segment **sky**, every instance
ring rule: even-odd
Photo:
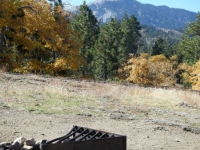
[[[142,3],[151,4],[152,4],[156,6],[165,5],[172,8],[179,8],[188,10],[194,12],[200,12],[200,0],[136,0]],[[85,0],[62,0],[64,4],[66,2],[67,2],[71,4],[76,6],[79,5],[83,4],[83,1]],[[93,2],[95,2],[95,0],[86,0],[86,3]]]

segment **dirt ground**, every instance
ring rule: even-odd
[[[122,134],[127,136],[127,150],[157,150],[161,149],[170,150],[200,150],[200,135],[193,133],[184,131],[181,127],[173,126],[159,125],[154,123],[150,120],[148,118],[139,120],[116,120],[105,117],[98,118],[94,117],[78,116],[50,115],[40,114],[23,111],[15,111],[11,110],[1,109],[0,112],[1,123],[0,126],[0,141],[12,141],[12,140],[22,136],[28,139],[33,137],[37,140],[44,139],[50,140],[64,135],[75,125],[101,130],[114,133]],[[3,124],[2,120],[6,121]]]
[[[6,141],[10,142],[17,138],[22,136],[26,138],[26,139],[35,138],[36,141],[43,139],[51,140],[64,135],[75,125],[101,130],[118,134],[127,135],[127,150],[200,150],[200,131],[198,127],[197,129],[198,124],[194,128],[187,126],[186,122],[193,119],[193,123],[199,123],[200,121],[200,114],[190,115],[189,113],[183,114],[175,112],[160,110],[156,109],[151,111],[151,113],[144,115],[139,115],[140,112],[135,114],[126,114],[130,108],[124,107],[124,110],[118,111],[112,111],[112,112],[104,110],[104,115],[98,116],[93,115],[75,114],[58,115],[52,114],[44,114],[36,112],[32,112],[25,110],[20,110],[8,108],[1,105],[0,108],[0,142]],[[170,116],[176,116],[176,119],[168,117],[169,116],[164,114],[171,114]],[[159,120],[157,114],[162,114],[162,116]],[[188,107],[187,109],[193,109]]]

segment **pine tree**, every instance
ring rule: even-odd
[[[177,53],[181,62],[184,62],[191,65],[196,63],[200,58],[200,14],[198,14],[196,18],[196,21],[192,23],[191,22],[185,32],[183,37],[179,44],[178,44],[176,48],[177,48]]]
[[[168,59],[174,55],[175,53],[173,48],[173,44],[171,43],[174,41],[169,41],[171,40],[167,37],[166,39],[165,37],[164,44],[164,48],[163,55],[165,55]]]
[[[83,41],[83,45],[81,48],[81,55],[85,58],[86,62],[81,68],[82,74],[84,76],[91,75],[92,71],[92,68],[91,63],[93,60],[93,53],[95,41],[98,39],[98,35],[100,31],[99,24],[99,23],[91,10],[86,4],[85,0],[83,4],[83,5],[80,6],[78,14],[76,14],[74,19],[72,19],[72,21],[71,26],[73,30],[78,32],[81,40]]]
[[[160,37],[159,36],[155,42],[155,44],[152,48],[152,55],[159,55],[164,53],[165,48],[164,44],[164,40]]]
[[[95,45],[94,59],[93,63],[94,69],[94,74],[95,78],[99,79],[103,79],[104,81],[110,78],[111,79],[115,77],[116,77],[118,68],[119,68],[121,62],[123,62],[125,55],[125,53],[121,46],[121,41],[123,34],[121,30],[120,23],[120,22],[115,19],[111,18],[110,22],[106,24],[104,24],[99,35],[99,37]]]
[[[134,15],[132,15],[128,18],[127,14],[124,14],[123,18],[121,22],[121,29],[123,33],[122,43],[124,51],[125,49],[126,56],[127,56],[131,53],[137,54],[138,53],[138,49],[140,45],[140,39],[141,35],[139,31],[140,31],[141,27],[139,22],[137,20]]]

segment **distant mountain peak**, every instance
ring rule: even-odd
[[[93,2],[88,3],[91,4],[97,4],[106,2],[111,1],[111,2],[116,1],[122,1],[120,0],[97,0]]]
[[[96,0],[96,2],[100,2],[111,1],[121,1],[119,0]]]
[[[129,15],[130,15],[134,14],[135,16],[141,24],[155,26],[155,27],[173,29],[183,27],[185,26],[190,22],[196,21],[195,20],[197,13],[192,12],[182,9],[170,8],[167,6],[156,6],[149,4],[143,4],[139,2],[136,0],[95,0],[97,1],[88,4],[88,5],[91,9],[96,17],[99,19],[103,20],[104,23],[108,21],[111,17],[115,17],[119,19],[121,19],[124,14],[125,13]]]

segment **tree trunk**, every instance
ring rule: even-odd
[[[1,27],[0,36],[0,53],[3,53],[3,44],[5,32],[6,27],[5,29],[5,27]]]

